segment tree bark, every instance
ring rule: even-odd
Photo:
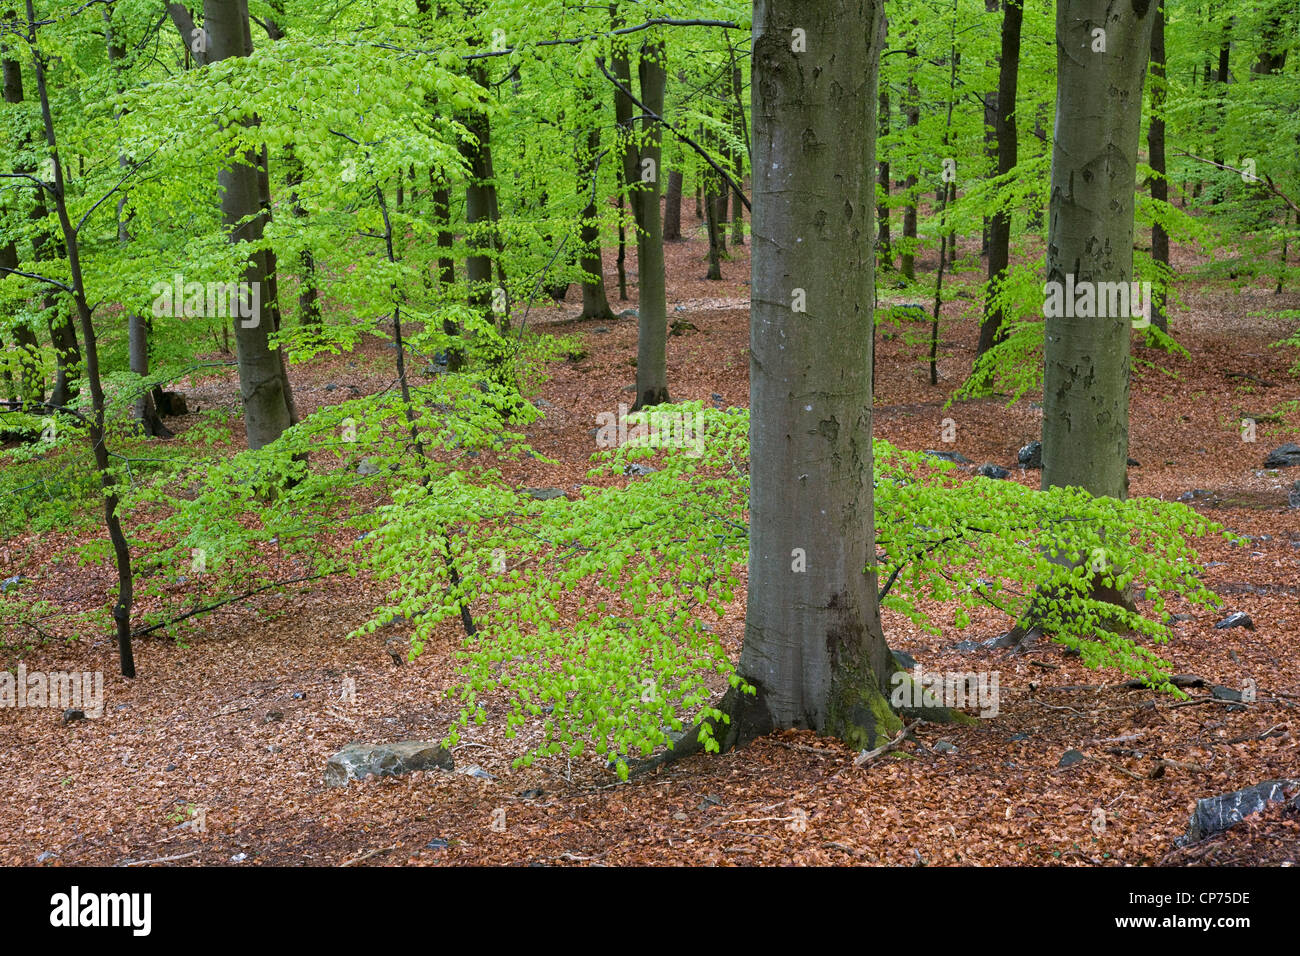
[[[754,7],[752,84],[754,129],[752,249],[750,536],[748,603],[739,674],[757,689],[755,697],[732,692],[722,708],[732,712],[731,723],[716,733],[724,748],[779,728],[806,728],[869,749],[902,727],[882,691],[895,667],[883,637],[877,597],[872,479],[872,399],[869,383],[874,257],[872,224],[876,90],[882,6],[877,0],[757,0]],[[806,31],[806,50],[791,50],[795,28]],[[803,290],[806,312],[793,311],[794,289]]]
[[[594,124],[587,130],[585,146],[579,145],[577,161],[577,192],[587,200],[581,216],[579,267],[589,277],[581,282],[583,307],[581,319],[614,319],[614,314],[609,305],[604,282],[603,261],[597,202],[598,162],[601,142],[600,126]],[[598,115],[597,104],[592,96],[584,96],[587,109]]]
[[[683,183],[683,174],[681,170],[675,169],[670,171],[665,195],[664,224],[663,230],[665,241],[681,239],[681,210]]]
[[[1058,85],[1050,196],[1046,279],[1068,289],[1068,275],[1078,283],[1129,283],[1132,277],[1133,213],[1143,87],[1156,12],[1148,0],[1115,6],[1110,0],[1059,0],[1056,18]],[[1127,497],[1130,317],[1082,317],[1065,314],[1046,317],[1042,487],[1077,486],[1096,496]],[[1094,52],[1093,29],[1105,24],[1105,52]]]
[[[638,339],[635,410],[669,401],[666,365],[667,333],[666,282],[660,203],[660,175],[662,131],[659,123],[646,116],[643,120],[643,143],[639,155],[638,167],[644,174],[636,193],[638,274]],[[641,47],[639,68],[640,98],[647,110],[659,116],[663,116],[666,81],[666,51],[662,41],[655,37]]]
[[[247,322],[236,318],[234,322],[236,350],[248,448],[258,450],[276,439],[291,425],[291,402],[280,349],[270,348],[269,336],[273,329],[269,312],[263,307]],[[219,173],[222,213],[232,243],[254,243],[262,240],[262,199],[259,187],[259,157],[249,153],[236,157],[229,168]],[[204,28],[207,33],[207,60],[213,62],[246,55],[246,0],[204,0]],[[266,257],[250,254],[242,278],[251,287],[266,291]]]

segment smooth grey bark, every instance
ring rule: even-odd
[[[278,438],[291,424],[291,403],[280,350],[270,348],[271,321],[267,309],[260,308],[248,327],[236,317],[233,324],[248,448],[258,450]],[[262,208],[257,155],[230,153],[229,166],[218,174],[223,219],[232,243],[256,243],[262,239]],[[207,61],[212,62],[246,55],[246,0],[204,0],[204,29],[207,34]],[[264,292],[266,288],[266,259],[261,255],[249,254],[242,280]]]
[[[1115,4],[1109,0],[1059,0],[1056,20],[1058,83],[1049,211],[1047,280],[1065,287],[1071,274],[1075,283],[1129,283],[1132,278],[1135,188],[1143,89],[1155,16],[1154,3],[1144,0]],[[1096,496],[1126,497],[1130,376],[1129,359],[1132,318],[1064,316],[1046,317],[1042,487],[1077,486]],[[1095,27],[1105,28],[1105,52],[1093,52]]]
[[[666,364],[667,330],[666,281],[660,202],[661,186],[662,130],[658,122],[647,116],[643,118],[643,135],[637,158],[637,169],[645,172],[634,194],[634,208],[637,214],[638,296],[638,337],[635,410],[669,401]],[[664,109],[666,80],[666,51],[662,41],[656,38],[642,45],[639,61],[640,99],[650,113],[662,117]]]
[[[1018,163],[1018,133],[1015,119],[1023,12],[1022,0],[1005,0],[1001,31],[998,90],[992,98],[993,129],[997,160],[996,170],[999,176],[1009,173]],[[1011,224],[1010,210],[1000,207],[991,218],[988,231],[988,293],[985,300],[977,349],[977,357],[986,353],[1004,338],[1005,313],[995,302],[996,293],[1005,280],[1008,267]]]
[[[882,270],[893,270],[893,259],[889,202],[890,182],[890,163],[886,155],[879,159],[877,182],[879,186],[881,199],[876,208],[877,226],[877,248],[878,268]],[[882,88],[879,93],[878,126],[878,136],[883,137],[889,134],[889,124],[890,102],[887,88]]]
[[[740,98],[743,87],[740,68],[737,63],[732,69],[732,91],[737,103],[733,111],[734,119],[733,124],[735,134],[748,145],[748,137],[743,108]],[[734,245],[744,245],[744,207],[738,196],[732,199],[731,237]],[[737,149],[733,155],[735,183],[743,189],[744,179],[745,155]]]
[[[881,690],[894,669],[881,629],[877,593],[872,482],[872,400],[869,379],[874,271],[873,227],[877,79],[883,5],[877,0],[756,0],[753,23],[753,159],[749,584],[745,636],[738,673],[758,690],[755,697],[731,693],[723,708],[732,712],[731,724],[717,733],[724,747],[779,728],[805,728],[841,738],[854,747],[872,747],[902,727]],[[806,32],[806,50],[795,53],[790,40],[796,27]],[[805,311],[794,311],[801,290]]]

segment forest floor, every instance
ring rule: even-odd
[[[1116,673],[1092,671],[1048,642],[1019,655],[1007,650],[959,651],[957,641],[993,638],[1010,624],[996,611],[976,615],[969,629],[933,635],[886,611],[887,642],[935,671],[999,671],[1001,712],[970,726],[921,725],[895,752],[859,769],[847,747],[808,733],[775,734],[733,754],[689,757],[623,785],[598,760],[545,760],[511,769],[536,738],[505,739],[502,721],[472,727],[454,753],[458,771],[477,765],[486,775],[433,771],[327,789],[321,776],[328,757],[348,743],[441,738],[459,707],[442,692],[455,684],[459,634],[448,624],[413,662],[395,665],[387,641],[405,637],[400,626],[344,641],[385,595],[372,581],[339,576],[249,598],[186,622],[171,639],[142,639],[135,647],[140,676],[129,682],[112,673],[113,648],[106,635],[38,646],[25,659],[28,670],[106,672],[104,716],[63,725],[60,711],[0,709],[0,864],[632,864],[1147,865],[1295,863],[1300,857],[1300,819],[1277,806],[1215,839],[1177,849],[1195,800],[1279,777],[1300,777],[1300,510],[1287,507],[1293,473],[1262,471],[1265,454],[1300,429],[1300,383],[1286,371],[1294,356],[1269,346],[1289,330],[1246,314],[1262,307],[1299,307],[1300,295],[1251,288],[1237,293],[1191,283],[1171,322],[1190,359],[1133,346],[1140,360],[1132,386],[1131,494],[1172,500],[1193,491],[1192,507],[1251,540],[1247,547],[1207,538],[1198,547],[1223,608],[1208,612],[1182,606],[1164,655],[1181,672],[1206,679],[1188,701],[1123,687]],[[945,311],[938,387],[929,385],[923,325],[880,342],[874,431],[904,448],[951,450],[1012,469],[1012,480],[1037,487],[1040,473],[1016,467],[1017,449],[1040,435],[1038,396],[944,404],[969,370],[977,335],[975,287],[969,276]],[[551,404],[526,434],[535,448],[560,464],[524,460],[505,476],[521,485],[575,489],[586,481],[596,413],[630,401],[637,320],[578,322],[577,287],[564,304],[531,312],[529,323],[585,339],[586,357],[556,364],[538,396]],[[721,282],[704,281],[706,244],[688,203],[682,221],[695,235],[668,247],[670,316],[695,326],[669,338],[669,383],[673,399],[744,407],[748,394],[748,246],[733,247]],[[48,559],[76,542],[69,534],[3,542],[2,576],[27,575],[34,594],[72,611],[105,606],[114,579],[110,567]],[[301,412],[343,399],[350,384],[371,391],[389,384],[353,356],[317,360],[290,372]],[[186,390],[191,407],[237,406],[234,375],[203,378]],[[743,590],[717,632],[734,654],[743,636]],[[1237,704],[1210,696],[1211,684],[1241,689],[1249,679],[1258,687],[1255,703]],[[635,254],[629,258],[631,301],[618,302],[612,255],[605,262],[614,311],[635,307]],[[1232,610],[1250,613],[1256,629],[1213,627]],[[1260,421],[1255,443],[1243,442],[1240,419]],[[363,351],[392,361],[383,341],[370,339]],[[342,678],[355,679],[356,701],[340,701]],[[941,422],[956,422],[956,442],[940,444]],[[196,807],[204,808],[205,832],[184,823]],[[1085,755],[1071,766],[1058,766],[1070,749]]]

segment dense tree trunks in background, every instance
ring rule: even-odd
[[[630,211],[635,222],[637,218],[636,203],[638,198],[631,193],[632,186],[638,179],[637,156],[632,121],[634,104],[622,90],[632,91],[631,67],[627,48],[618,42],[611,56],[612,72],[621,88],[616,87],[614,93],[615,119],[618,139],[617,147],[620,221],[618,234],[617,269],[620,300],[627,301],[626,239],[626,221],[623,214]],[[615,3],[610,5],[611,27],[617,29],[623,25]]]
[[[234,320],[236,348],[248,448],[257,450],[278,438],[291,424],[291,405],[280,350],[270,348],[269,337],[273,327],[267,311],[262,308],[247,328],[244,321]],[[259,187],[258,156],[245,153],[218,175],[223,219],[228,229],[231,242],[259,242],[262,237],[262,201]],[[204,17],[208,43],[207,57],[210,62],[245,55],[247,9],[243,0],[204,0]],[[243,273],[243,281],[266,291],[266,261],[262,255],[251,255]]]
[[[681,240],[681,206],[683,194],[683,173],[677,169],[669,171],[665,200],[663,233],[665,241]]]
[[[901,726],[881,691],[893,670],[878,611],[872,495],[872,400],[869,384],[874,262],[872,230],[876,86],[882,8],[872,0],[759,0],[755,3],[752,84],[754,128],[750,401],[751,413],[751,506],[748,607],[739,674],[757,688],[756,697],[731,693],[723,708],[733,714],[730,726],[716,729],[724,747],[779,728],[804,728],[840,737],[854,747],[871,747]],[[806,31],[806,51],[791,51],[795,28]],[[806,313],[792,310],[796,288],[803,291]]]
[[[670,401],[668,390],[666,364],[667,333],[666,283],[660,202],[660,177],[662,130],[661,125],[647,116],[643,120],[643,141],[636,166],[644,173],[633,195],[637,217],[638,291],[638,338],[635,409],[639,409]],[[651,40],[641,47],[639,67],[640,99],[649,112],[663,116],[666,80],[665,47],[661,41]]]
[[[1168,197],[1164,111],[1166,66],[1164,1],[1158,0],[1152,32],[1151,59],[1151,89],[1150,94],[1151,114],[1148,130],[1148,162],[1153,172],[1150,184],[1151,198],[1158,203],[1167,203]],[[1151,305],[1151,323],[1162,331],[1167,332],[1166,289],[1164,279],[1153,277],[1153,295]],[[1152,226],[1151,239],[1151,256],[1159,266],[1169,267],[1169,235],[1158,220]]]
[[[1022,0],[1005,0],[1001,37],[998,90],[994,97],[993,121],[997,156],[997,175],[1004,175],[1012,170],[1018,162],[1018,135],[1015,114],[1017,99],[1018,74],[1023,13]],[[983,355],[1004,338],[1005,313],[995,303],[995,293],[1005,279],[1009,263],[1011,217],[1009,209],[1003,208],[993,214],[989,224],[988,263],[989,288],[985,301],[976,355]]]
[[[1128,283],[1132,280],[1133,216],[1143,88],[1155,18],[1154,4],[1141,0],[1116,6],[1109,0],[1059,0],[1056,17],[1058,78],[1047,253],[1047,280],[1065,288],[1071,275],[1076,283]],[[1097,496],[1127,496],[1130,317],[1047,316],[1043,413],[1043,487],[1078,486]],[[1093,53],[1092,25],[1106,23],[1105,53]]]

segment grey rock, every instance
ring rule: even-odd
[[[564,497],[565,494],[563,490],[556,488],[525,488],[524,493],[538,500],[544,501]]]
[[[1019,449],[1018,454],[1018,461],[1021,466],[1029,469],[1042,468],[1042,445],[1041,441],[1033,441]]]
[[[1294,443],[1285,443],[1270,452],[1264,463],[1264,468],[1274,468],[1300,466],[1300,447]]]
[[[553,404],[543,398],[536,398],[533,403],[535,407],[544,409],[554,407]]]
[[[450,771],[454,769],[453,758],[447,749],[436,742],[424,741],[406,741],[387,744],[352,743],[328,759],[324,774],[326,785],[330,787],[346,786],[352,779],[364,779],[367,775],[391,776],[435,768]]]
[[[977,470],[977,474],[988,478],[998,480],[1010,478],[1010,471],[1002,467],[992,463],[983,463]]]
[[[64,711],[62,721],[64,725],[86,719],[86,715],[82,710],[74,709],[68,709]]]
[[[1255,630],[1255,625],[1250,615],[1244,612],[1233,612],[1219,622],[1214,625],[1214,629],[1227,629],[1237,627],[1244,627],[1250,630]]]
[[[1140,462],[1139,462],[1131,457],[1129,457],[1126,462],[1127,466],[1132,467],[1141,467]]]
[[[1211,695],[1213,699],[1235,702],[1240,702],[1244,699],[1242,692],[1223,685],[1214,685],[1211,689]]]
[[[1300,480],[1296,480],[1293,484],[1288,493],[1288,506],[1293,509],[1300,509]]]
[[[1024,741],[1030,739],[1030,735],[1027,733],[1019,732],[1012,735],[1009,739],[1012,742]]]
[[[960,651],[969,652],[975,651],[981,649],[981,644],[970,640],[962,640],[954,645],[955,649]]]
[[[935,752],[949,754],[958,752],[958,748],[950,742],[945,740],[940,740],[934,747]]]
[[[1300,780],[1279,780],[1268,781],[1230,793],[1199,799],[1190,821],[1187,833],[1176,841],[1179,845],[1187,845],[1224,831],[1240,823],[1248,817],[1263,811],[1271,804],[1286,801],[1288,792],[1300,789]]]
[[[381,472],[379,466],[371,458],[363,458],[357,467],[357,473],[363,475],[377,475]]]
[[[624,466],[623,472],[625,475],[635,477],[643,477],[656,472],[656,468],[638,463],[630,463]]]
[[[951,452],[928,449],[923,453],[935,458],[957,464],[969,464],[970,460],[958,452]]]
[[[1067,767],[1078,763],[1084,760],[1084,754],[1076,749],[1070,749],[1063,755],[1058,763],[1058,767]]]
[[[455,769],[456,773],[488,781],[494,781],[498,778],[475,764],[462,768]],[[445,769],[451,769],[450,767]]]
[[[5,579],[0,583],[0,593],[8,593],[29,579],[23,575],[19,574]]]
[[[638,318],[639,314],[637,309],[630,308],[618,313],[618,318]]]
[[[610,329],[604,326],[594,327],[593,331],[594,333],[601,334],[609,333]]]
[[[530,788],[521,792],[521,797],[526,800],[531,799],[536,799],[541,798],[544,794],[544,790],[541,788]]]
[[[426,848],[436,850],[447,849],[450,845],[448,840],[444,838],[435,838],[426,844]]]

